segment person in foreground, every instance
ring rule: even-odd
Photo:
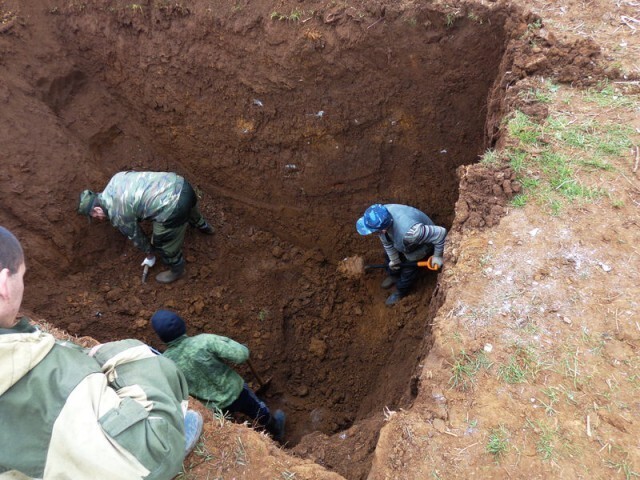
[[[388,263],[387,270],[389,274],[382,283],[382,288],[390,288],[395,284],[397,290],[386,299],[386,305],[392,306],[408,294],[418,276],[419,268],[415,263],[429,257],[429,268],[435,270],[440,269],[443,264],[444,245],[447,231],[444,227],[436,226],[428,216],[414,207],[398,204],[375,204],[370,206],[356,222],[356,229],[360,235],[377,234],[382,243]]]
[[[125,235],[134,242],[135,246],[147,255],[141,266],[152,267],[155,263],[154,252],[158,252],[164,263],[168,265],[170,269],[156,275],[156,280],[161,283],[171,283],[182,277],[185,272],[185,262],[182,249],[186,231],[188,225],[198,228],[200,232],[213,235],[214,229],[204,219],[197,206],[198,200],[193,188],[183,177],[171,172],[120,172],[114,175],[101,193],[85,190],[79,196],[78,213],[101,221],[108,220]],[[153,234],[150,242],[138,223],[144,220],[153,221]]]
[[[247,347],[226,337],[212,334],[201,334],[191,337],[186,334],[186,326],[184,320],[174,312],[167,310],[157,310],[151,318],[151,325],[159,337],[167,346],[164,355],[175,362],[186,378],[191,395],[201,400],[207,407],[227,412],[244,414],[266,429],[276,441],[282,442],[284,438],[285,414],[280,410],[276,410],[273,416],[268,408],[249,387],[238,373],[224,363],[226,361],[236,364],[244,363],[249,357],[249,351]]]
[[[69,342],[60,342],[31,324],[27,318],[18,318],[24,290],[25,261],[21,245],[12,233],[0,225],[0,479],[61,479],[171,479],[180,471],[184,457],[194,446],[202,430],[202,417],[196,412],[186,410],[188,394],[186,381],[173,363],[155,353],[147,346],[136,340],[124,340],[98,345],[89,351]]]

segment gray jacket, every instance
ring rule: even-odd
[[[394,221],[385,233],[378,234],[380,239],[387,254],[392,262],[396,263],[400,261],[399,252],[409,261],[417,261],[423,259],[433,251],[434,256],[442,256],[447,232],[445,228],[435,225],[427,215],[414,207],[398,204],[385,204]]]

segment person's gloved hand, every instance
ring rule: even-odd
[[[388,265],[389,269],[393,271],[399,271],[401,268],[401,263],[400,259],[391,259]]]
[[[429,264],[434,268],[431,269],[436,269],[438,270],[442,268],[443,262],[443,257],[439,256],[430,256],[428,260]]]
[[[143,262],[142,261],[141,266],[149,266],[150,268],[154,266],[156,261],[156,259],[154,255],[150,255],[152,256],[147,256]]]

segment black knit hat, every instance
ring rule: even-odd
[[[166,310],[158,310],[153,315],[151,319],[152,327],[163,342],[168,343],[178,338],[186,333],[186,326],[184,320],[174,312]]]

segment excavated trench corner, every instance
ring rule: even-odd
[[[151,282],[140,286],[135,250],[109,225],[90,226],[76,243],[77,260],[67,280],[85,284],[82,302],[75,296],[56,312],[58,325],[78,335],[91,335],[101,340],[133,336],[159,346],[148,325],[149,314],[160,307],[177,309],[189,323],[189,333],[210,332],[229,336],[249,346],[256,369],[272,383],[264,393],[267,404],[288,412],[288,445],[303,455],[310,454],[348,478],[365,478],[385,408],[408,407],[417,386],[413,380],[419,360],[426,354],[436,275],[423,274],[414,293],[393,309],[385,307],[379,271],[348,279],[336,271],[341,258],[360,254],[369,263],[380,263],[382,252],[378,239],[357,236],[353,223],[371,202],[407,203],[423,209],[436,223],[451,227],[458,193],[457,166],[474,163],[486,147],[485,126],[488,101],[505,49],[504,17],[482,13],[453,17],[429,10],[391,13],[367,23],[345,10],[331,17],[314,14],[307,22],[283,21],[257,14],[214,18],[203,9],[182,10],[146,6],[140,10],[91,7],[58,17],[61,38],[74,55],[74,69],[41,82],[42,97],[90,154],[77,173],[88,189],[99,190],[115,171],[126,169],[173,169],[185,175],[202,193],[201,209],[218,230],[211,239],[189,231],[185,244],[189,276],[167,288]],[[253,381],[250,371],[238,367],[247,380]]]

